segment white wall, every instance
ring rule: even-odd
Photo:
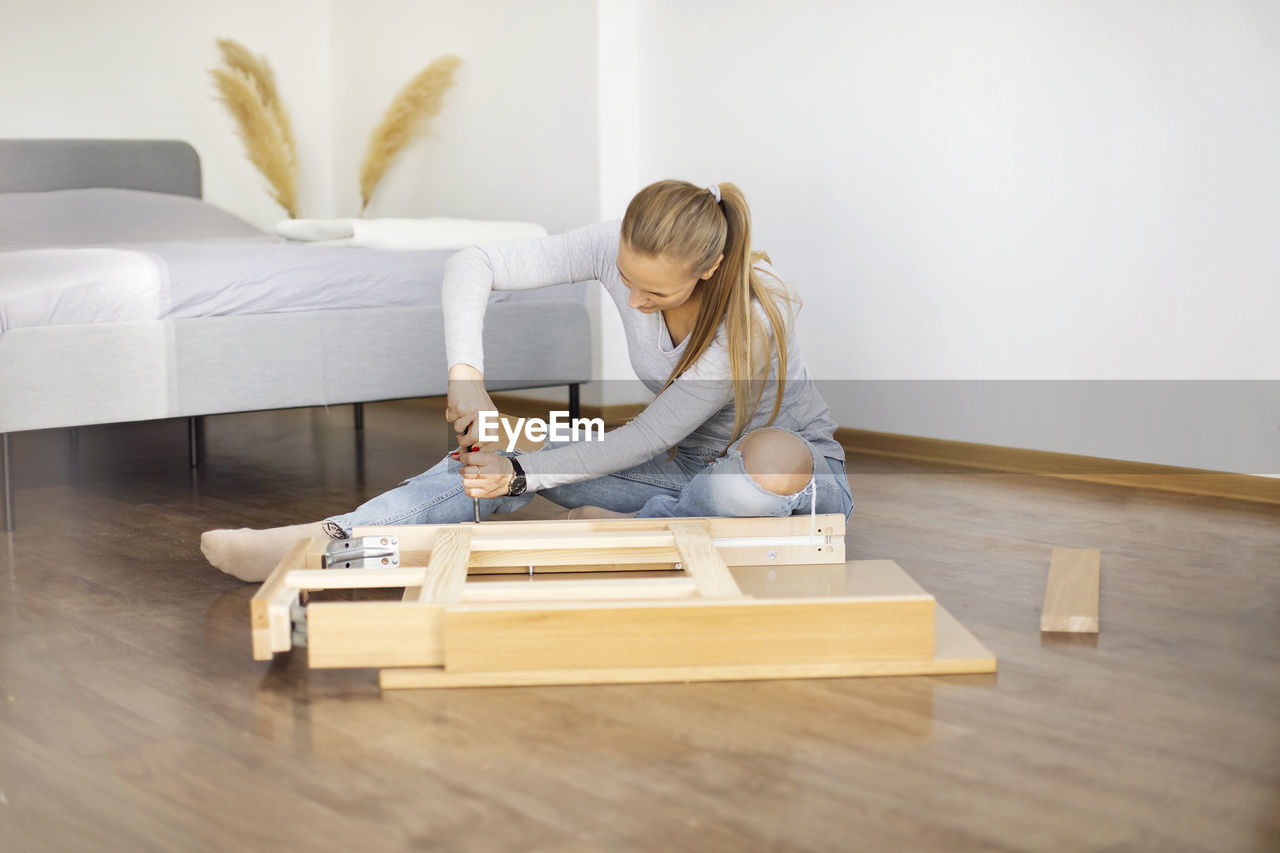
[[[640,181],[676,176],[699,182],[735,180],[753,203],[757,239],[808,300],[801,326],[810,370],[827,379],[1280,378],[1280,35],[1280,5],[1263,0],[1239,2],[1057,2],[915,0],[902,3],[647,0],[640,12]],[[976,399],[905,407],[891,384],[826,385],[836,419],[846,426],[1239,471],[1239,463],[1214,452],[1191,411],[1178,434],[1144,442],[1162,416],[1153,411],[1099,411],[1063,422],[1061,412],[989,411]],[[1280,463],[1280,404],[1271,394],[1245,413],[1248,433]]]
[[[304,215],[323,215],[331,206],[330,94],[327,4],[316,0],[221,0],[205,2],[162,0],[0,0],[0,137],[166,138],[190,141],[201,155],[206,199],[262,227],[269,227],[285,215],[264,192],[262,179],[246,159],[224,107],[212,99],[213,89],[206,70],[221,61],[214,40],[229,36],[270,60],[297,139],[301,164],[299,199]]]
[[[330,0],[333,25],[335,192],[337,216],[358,216],[360,203],[358,176],[370,134],[399,88],[433,59],[452,52],[463,61],[426,138],[416,141],[384,176],[366,216],[434,216],[535,221],[555,233],[598,220],[600,195],[597,0],[547,0],[535,3],[488,1],[461,3],[438,0]],[[587,294],[593,321],[593,376],[604,376],[602,345],[617,317],[606,313],[597,293]],[[560,388],[522,393],[564,404],[566,391]],[[584,392],[584,402],[602,403],[604,387],[598,384]]]
[[[451,52],[464,61],[427,137],[415,143],[384,177],[367,216],[446,216],[537,221],[555,232],[594,221],[597,214],[597,156],[596,21],[594,0],[545,0],[535,3],[484,0],[462,3],[441,0],[331,0],[333,35],[333,120],[335,201],[340,216],[359,215],[358,175],[369,136],[399,88],[432,60]]]
[[[641,89],[638,34],[640,0],[599,0],[597,13],[599,130],[599,181],[598,218],[602,221],[622,218],[630,200],[641,185],[639,177],[640,143],[644,137],[639,122],[639,98]],[[594,288],[591,295],[591,308],[595,319],[593,331],[599,356],[594,375],[604,381],[590,383],[584,391],[584,400],[599,405],[613,405],[647,401],[653,397],[638,381],[630,364],[623,325],[611,298],[600,288]]]

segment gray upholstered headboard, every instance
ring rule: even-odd
[[[190,144],[181,141],[155,140],[4,139],[0,139],[0,192],[16,192],[101,187],[132,189],[183,195],[200,198],[202,193],[201,172],[198,154]]]

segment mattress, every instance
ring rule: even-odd
[[[284,312],[440,305],[444,266],[453,250],[397,251],[309,245],[267,234],[197,199],[128,190],[93,189],[0,194],[0,333],[23,327],[232,316]],[[582,285],[562,285],[531,291],[493,293],[491,301],[581,298]]]
[[[0,332],[30,326],[89,323],[107,323],[160,318],[163,288],[161,271],[155,259],[141,252],[100,248],[75,250],[46,249],[16,252],[0,252]]]
[[[379,251],[356,248],[323,248],[293,244],[227,241],[104,248],[46,249],[0,253],[0,333],[27,326],[139,321],[302,311],[440,304],[444,264],[452,252]],[[493,292],[491,301],[580,297],[582,286],[561,285],[535,291]]]

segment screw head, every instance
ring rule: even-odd
[[[777,556],[776,551],[770,550],[768,553],[768,558],[771,560],[776,559]]]

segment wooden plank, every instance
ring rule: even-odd
[[[476,535],[472,547],[474,552],[499,551],[540,551],[546,549],[566,550],[637,549],[672,548],[674,543],[671,532],[667,530],[654,530],[599,532],[560,532],[544,531],[533,534],[512,534],[486,531]]]
[[[555,537],[550,535],[542,546],[534,550],[521,551],[509,550],[474,550],[470,564],[472,568],[504,567],[508,570],[527,570],[528,565],[540,566],[581,565],[593,568],[605,564],[645,564],[664,563],[669,567],[679,560],[672,538],[668,534],[666,547],[648,548],[611,548],[602,542],[594,549],[571,548],[561,549]]]
[[[614,571],[649,570],[657,564],[669,569],[680,559],[673,545],[669,548],[616,550],[600,553],[543,549],[534,559],[535,571],[597,571],[608,565]],[[778,565],[841,565],[847,560],[844,539],[833,538],[831,542],[815,546],[775,545],[715,547],[728,566],[771,564]],[[472,555],[469,570],[472,575],[527,573],[529,563],[522,555],[509,552],[493,551]],[[429,551],[401,551],[402,565],[423,567],[429,560]]]
[[[690,578],[668,572],[672,576],[665,578],[630,578],[624,575],[617,579],[512,581],[471,583],[462,586],[459,600],[463,602],[526,601],[573,601],[651,599],[690,597],[698,593],[696,583]],[[390,588],[420,589],[425,574],[423,569],[355,570],[299,570],[288,573],[286,584],[292,589],[304,590],[365,589]]]
[[[843,565],[846,561],[846,552],[844,536],[833,537],[830,542],[814,545],[794,545],[716,546],[717,551],[728,566],[775,565]]]
[[[1041,616],[1041,632],[1070,632],[1097,633],[1099,629],[1098,611],[1099,607],[1100,551],[1096,549],[1079,549],[1053,548]]]
[[[665,578],[625,578],[602,580],[571,580],[469,583],[463,588],[462,597],[463,602],[495,602],[550,601],[568,602],[688,598],[698,594],[696,584],[690,578],[675,574]]]
[[[927,658],[933,653],[934,600],[927,595],[852,599],[792,599],[774,602],[734,598],[674,600],[659,606],[598,603],[575,605],[454,605],[444,614],[445,664],[451,670],[496,670],[837,662],[854,657],[864,661]]]
[[[935,609],[936,652],[930,657],[912,660],[846,661],[804,664],[754,664],[719,666],[637,667],[486,672],[456,672],[439,667],[383,668],[379,674],[382,689],[640,683],[729,681],[771,679],[828,678],[903,675],[993,673],[997,668],[997,661],[990,651],[939,604]]]
[[[298,591],[285,585],[285,579],[289,572],[305,565],[307,551],[315,541],[312,537],[299,540],[285,555],[253,596],[250,603],[252,650],[254,660],[270,660],[275,652],[290,651],[292,644],[289,608],[298,597]]]
[[[575,550],[541,549],[534,557],[535,571],[596,571],[606,567],[614,571],[647,570],[658,564],[670,568],[680,560],[673,541],[669,547],[648,549],[612,549],[604,553]],[[755,565],[843,565],[847,559],[843,537],[832,537],[830,542],[823,541],[815,545],[777,545],[771,544],[723,546],[712,540],[725,563],[730,566]],[[470,574],[505,574],[526,572],[530,561],[522,554],[500,551],[477,553],[473,552],[469,567]],[[401,551],[402,566],[424,566],[429,560],[430,551]]]
[[[673,572],[675,560],[649,563],[641,562],[623,564],[614,562],[586,565],[575,565],[553,564],[535,566],[534,574],[539,576],[565,574],[597,574],[603,572],[622,573],[626,575],[650,573],[656,571]],[[529,576],[528,566],[477,566],[473,563],[469,568],[469,579],[473,580],[485,578],[499,579],[505,576],[520,575]]]
[[[669,530],[670,519],[602,519],[503,521],[486,520],[477,532],[487,537],[532,535],[541,536],[575,535],[585,533],[626,533]],[[811,522],[808,514],[779,518],[726,518],[680,519],[689,521],[700,520],[708,523],[711,538],[753,538],[809,535]],[[372,536],[393,535],[399,537],[403,564],[405,551],[430,551],[437,532],[450,525],[396,525],[376,527],[356,527],[353,536]],[[839,514],[818,514],[816,533],[821,536],[843,537],[845,533],[845,518]]]
[[[573,601],[646,598],[688,597],[697,593],[697,586],[692,579],[668,570],[666,579],[634,578],[624,574],[616,575],[617,579],[508,581],[465,584],[458,600],[465,602],[539,600]],[[296,590],[378,589],[393,588],[420,589],[427,570],[420,568],[395,568],[391,569],[355,569],[293,570],[286,575],[285,585]]]
[[[460,600],[461,591],[467,575],[467,567],[473,536],[471,527],[457,526],[438,532],[418,599],[419,602],[453,603]]]
[[[670,525],[670,530],[685,570],[698,586],[699,593],[705,598],[730,597],[741,597],[741,592],[724,561],[714,547],[706,523],[693,521],[673,521]]]
[[[442,626],[443,605],[393,601],[371,601],[367,602],[312,602],[307,606],[308,662],[312,668],[324,668],[440,665],[444,662]]]
[[[426,567],[394,567],[390,568],[351,569],[299,569],[288,572],[284,582],[288,587],[303,590],[369,589],[403,587],[412,584],[421,586],[428,572]]]

